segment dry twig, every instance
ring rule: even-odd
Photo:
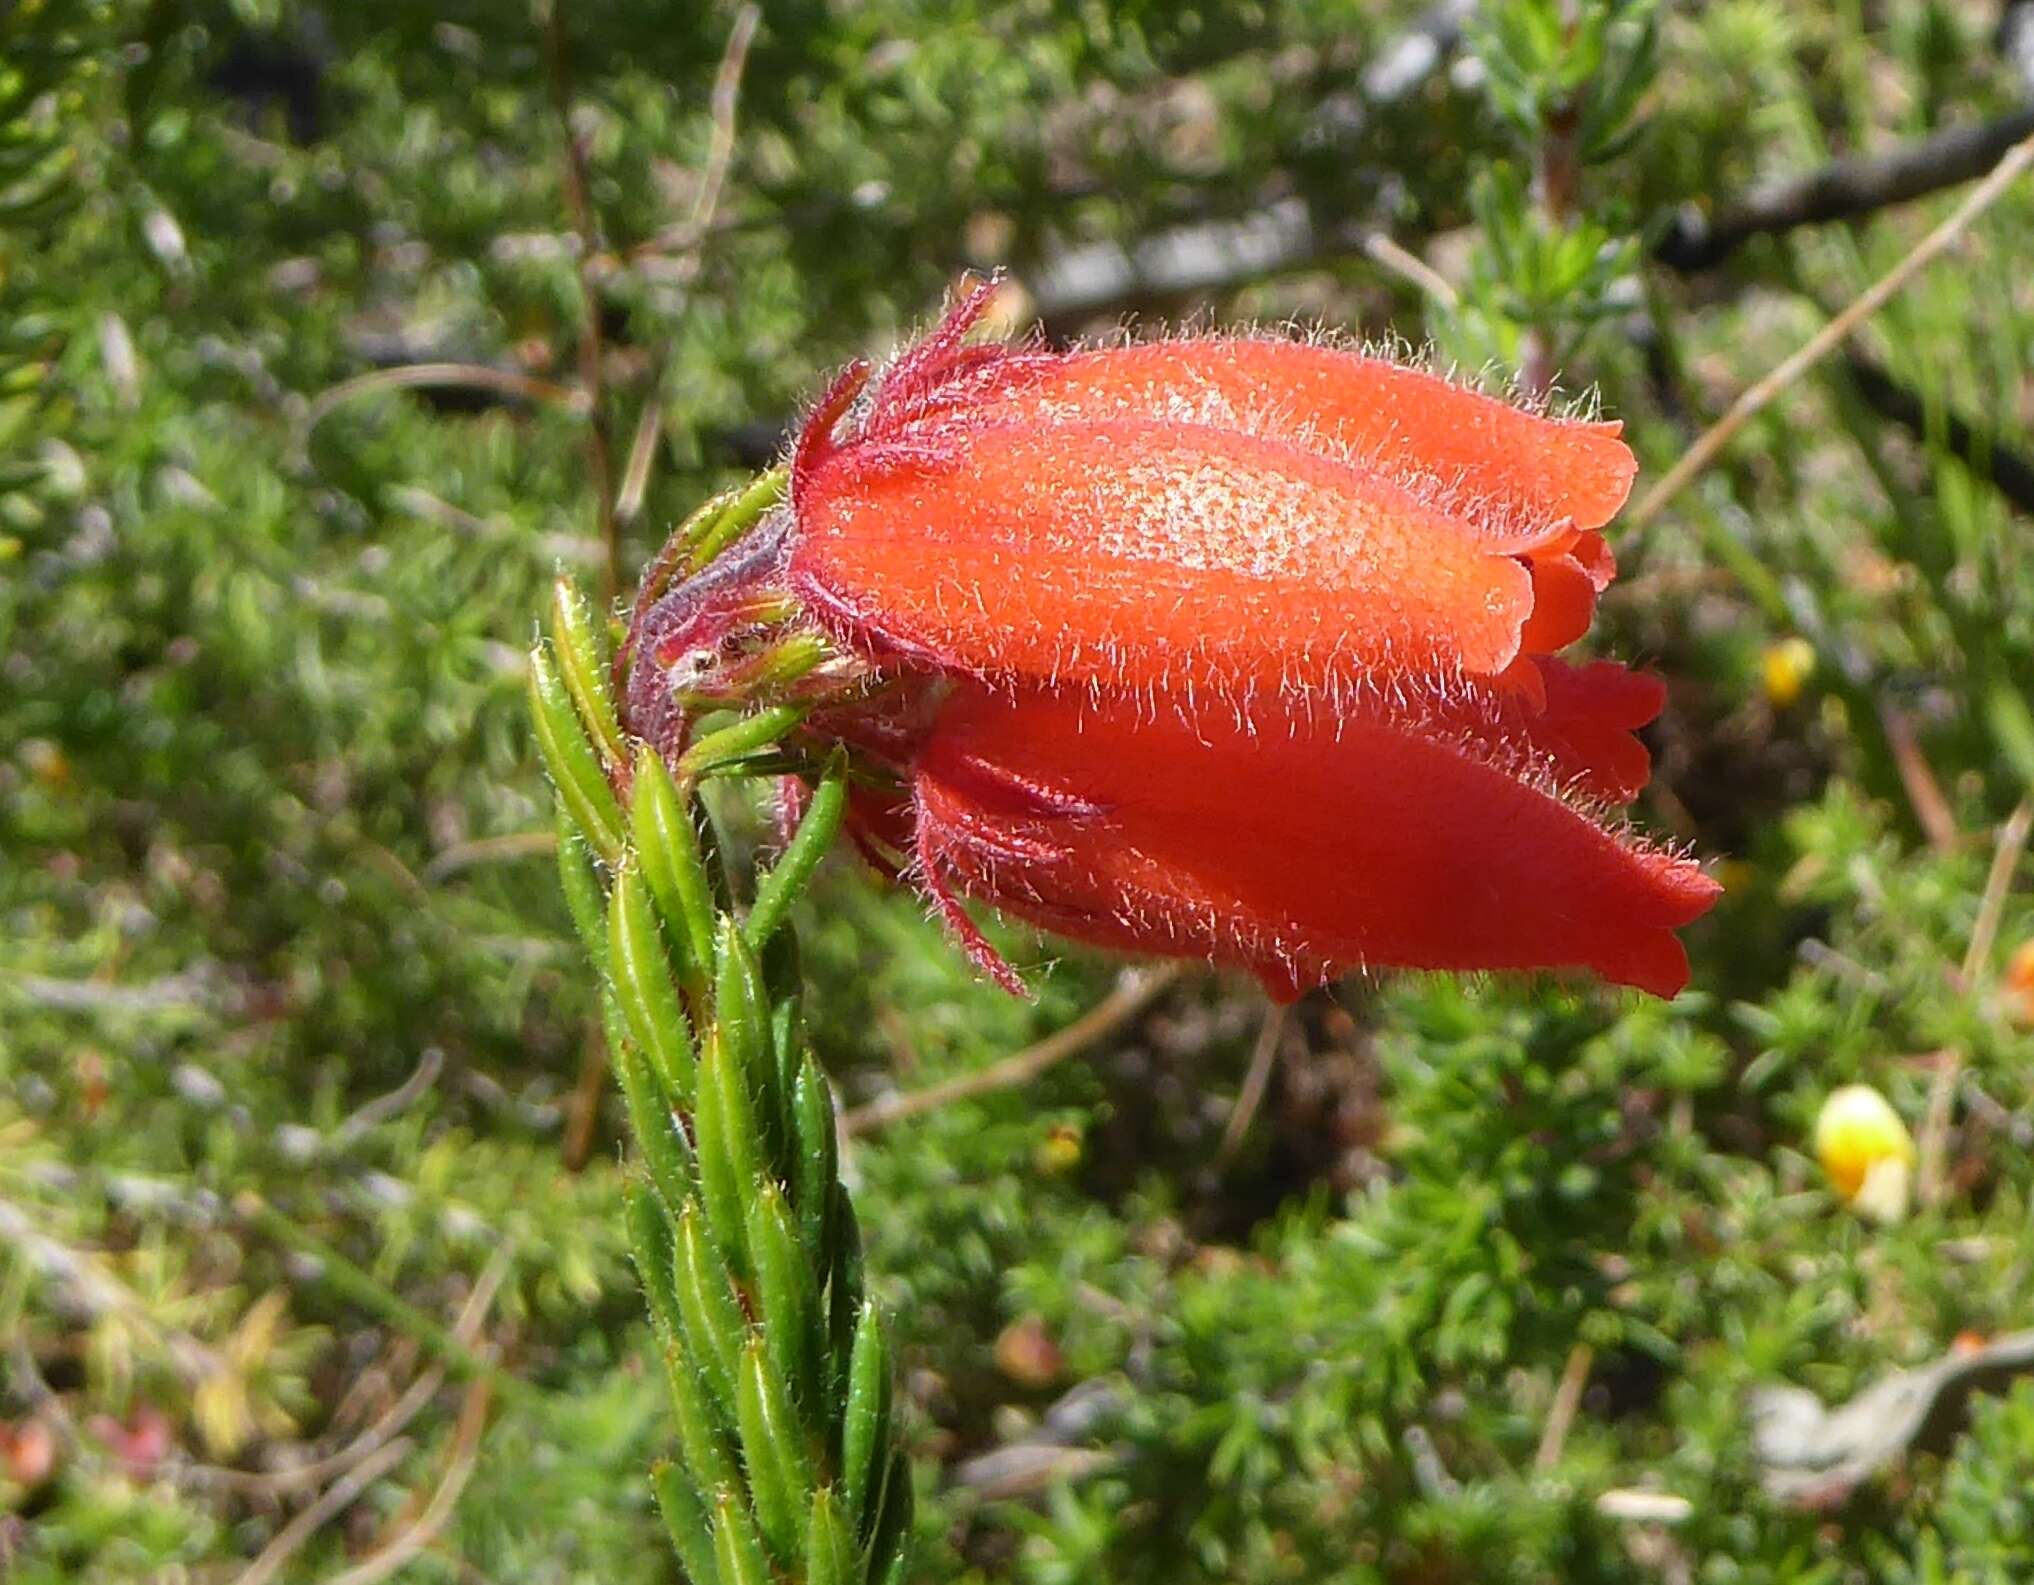
[[[544,16],[546,79],[564,147],[563,188],[579,251],[574,272],[581,296],[581,322],[578,346],[579,381],[587,419],[586,455],[603,551],[603,591],[610,603],[620,591],[620,551],[610,464],[610,450],[602,410],[605,349],[602,325],[602,307],[594,276],[600,250],[584,148],[572,123],[572,90],[562,0],[549,0]]]
[[[1378,231],[1367,234],[1362,243],[1364,253],[1374,262],[1413,283],[1445,307],[1452,308],[1459,304],[1459,293],[1453,283],[1418,256],[1400,245],[1385,233]]]
[[[1227,1164],[1239,1147],[1263,1099],[1280,1050],[1289,1012],[1286,1004],[1274,1004],[1268,1009],[1255,1044],[1246,1076],[1228,1120],[1214,1161],[1218,1168]]]
[[[316,396],[308,405],[303,422],[306,431],[314,427],[335,408],[356,397],[381,390],[417,388],[475,388],[562,407],[575,413],[585,408],[584,394],[553,382],[483,364],[437,361],[372,371],[340,382]]]
[[[2024,798],[2000,828],[1985,887],[1959,973],[1966,989],[1974,988],[1995,943],[2010,885],[2034,830],[2034,795]]]
[[[466,1391],[445,1476],[418,1518],[382,1549],[328,1581],[326,1585],[377,1585],[404,1567],[430,1544],[449,1521],[478,1461],[480,1436],[485,1426],[490,1397],[488,1380],[483,1377],[471,1382]]]
[[[741,82],[751,44],[761,20],[760,6],[749,2],[738,11],[728,37],[709,98],[713,135],[688,225],[695,237],[702,237],[712,225],[735,148],[735,128]]]
[[[342,1513],[413,1449],[411,1440],[403,1438],[381,1445],[284,1526],[234,1583],[234,1585],[268,1585],[302,1546],[331,1519]]]
[[[1593,1361],[1593,1350],[1588,1343],[1578,1342],[1572,1348],[1555,1392],[1534,1460],[1535,1471],[1546,1472],[1559,1462],[1568,1433],[1576,1416]]]
[[[1948,128],[1880,155],[1841,158],[1804,175],[1783,179],[1750,192],[1712,221],[1688,208],[1656,246],[1656,257],[1671,269],[1686,273],[1713,267],[1750,238],[1814,224],[1861,217],[1979,177],[2016,143],[2034,133],[2034,110],[2023,110],[1993,121]]]
[[[1880,701],[1879,715],[1895,765],[1917,820],[1932,849],[1939,854],[1953,854],[1961,838],[1952,809],[1906,715],[1888,700]]]
[[[415,1379],[381,1416],[344,1447],[323,1458],[296,1467],[259,1474],[227,1469],[195,1469],[190,1472],[204,1483],[271,1497],[309,1489],[354,1469],[404,1430],[436,1393],[447,1378],[442,1367],[433,1367]],[[453,1335],[469,1345],[475,1341],[491,1305],[511,1267],[508,1250],[498,1249],[476,1282],[453,1327]]]
[[[567,1107],[567,1122],[562,1141],[562,1162],[568,1172],[576,1173],[582,1170],[590,1158],[609,1066],[604,1033],[596,1024],[591,1024],[583,1034],[581,1064]]]
[[[422,869],[420,879],[427,886],[436,885],[455,873],[482,864],[550,855],[556,848],[556,834],[551,829],[511,833],[459,843],[440,851]]]
[[[869,1133],[900,1120],[935,1110],[953,1102],[1027,1083],[1051,1067],[1088,1047],[1137,1015],[1183,974],[1183,964],[1167,964],[1125,970],[1116,989],[1095,1007],[1056,1033],[980,1071],[917,1090],[887,1096],[844,1113],[841,1129],[848,1135]]]
[[[1628,528],[1635,531],[1660,513],[1689,482],[1699,475],[1747,422],[1845,340],[1927,266],[1942,254],[2034,163],[2034,135],[2015,143],[1948,218],[1922,238],[1904,257],[1794,353],[1742,394],[1716,423],[1709,428],[1624,519]]]
[[[1936,445],[1956,458],[1972,476],[1990,483],[2008,502],[2023,513],[2034,514],[2034,460],[2005,443],[1999,435],[1957,411],[1930,404],[1893,377],[1887,369],[1854,348],[1845,354],[1842,367],[1865,404],[1927,444]]]

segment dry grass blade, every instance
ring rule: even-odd
[[[1974,988],[1995,943],[2011,883],[2034,829],[2034,795],[2024,798],[2000,828],[1985,887],[1960,971],[1965,989]]]
[[[734,151],[736,118],[741,81],[750,48],[761,20],[760,7],[752,3],[743,5],[735,17],[711,91],[709,103],[713,133],[689,225],[694,236],[702,235],[712,224]]]
[[[1753,417],[1841,343],[1956,241],[2034,162],[2034,136],[2015,144],[1947,219],[1930,232],[1891,269],[1789,357],[1740,396],[1725,413],[1652,488],[1624,520],[1633,530],[1650,521],[1707,467],[1736,434]]]
[[[1051,1036],[980,1071],[919,1090],[888,1096],[847,1112],[841,1121],[845,1134],[867,1134],[902,1119],[932,1111],[950,1103],[1026,1083],[1058,1063],[1076,1054],[1137,1015],[1185,972],[1182,964],[1126,969],[1116,989],[1094,1008]]]
[[[486,365],[451,362],[429,362],[369,372],[340,382],[324,391],[309,404],[304,417],[304,429],[314,428],[329,413],[351,399],[380,390],[416,388],[475,388],[558,406],[577,413],[587,406],[581,393],[555,383]]]
[[[28,1268],[37,1269],[64,1286],[74,1303],[90,1316],[114,1315],[154,1336],[185,1380],[194,1387],[225,1372],[228,1366],[217,1352],[186,1332],[161,1325],[150,1310],[113,1272],[100,1255],[76,1248],[44,1231],[21,1205],[0,1197],[0,1245],[19,1255]]]
[[[603,416],[605,347],[602,326],[603,304],[594,279],[600,256],[599,224],[592,205],[591,184],[583,144],[572,118],[573,89],[563,0],[551,0],[543,9],[545,77],[563,148],[562,188],[579,251],[574,274],[579,291],[581,315],[578,342],[578,370],[586,420],[585,453],[602,549],[602,582],[604,597],[612,603],[620,591],[619,543],[607,432]]]
[[[410,1452],[414,1444],[405,1437],[379,1447],[294,1517],[235,1580],[233,1585],[268,1585],[302,1546],[324,1525],[341,1513]]]
[[[1215,1159],[1217,1167],[1227,1164],[1240,1146],[1261,1104],[1277,1060],[1290,1009],[1284,1004],[1273,1004],[1268,1010],[1254,1046],[1246,1076],[1228,1120]]]
[[[748,55],[761,19],[760,7],[747,3],[735,15],[708,100],[712,126],[711,140],[701,171],[690,214],[685,219],[663,228],[651,241],[635,250],[635,257],[656,254],[677,255],[681,267],[694,257],[715,224],[720,198],[735,150],[736,121],[742,80]]]
[[[1914,814],[1934,852],[1946,855],[1955,852],[1961,839],[1954,813],[1906,715],[1889,702],[1882,702],[1879,712],[1890,750]]]
[[[1553,1398],[1534,1461],[1534,1470],[1543,1472],[1553,1468],[1560,1460],[1569,1431],[1577,1414],[1593,1361],[1593,1349],[1587,1343],[1577,1343],[1571,1350]]]
[[[643,504],[655,455],[655,444],[659,433],[662,408],[660,396],[664,370],[660,367],[651,377],[634,432],[615,501],[615,517],[624,526],[633,522]]]
[[[436,885],[452,875],[471,867],[490,863],[550,855],[556,848],[556,833],[548,829],[505,834],[459,843],[442,850],[424,866],[420,878],[425,886]]]
[[[361,1465],[404,1430],[443,1385],[447,1373],[436,1366],[417,1377],[378,1419],[345,1447],[312,1463],[257,1476],[240,1471],[207,1469],[199,1473],[205,1482],[273,1498],[316,1487]],[[477,1337],[488,1311],[511,1267],[509,1251],[501,1248],[484,1268],[453,1327],[453,1334],[470,1345]]]
[[[468,1386],[445,1475],[419,1517],[384,1548],[330,1579],[326,1585],[377,1585],[406,1566],[435,1539],[449,1521],[478,1461],[480,1436],[485,1426],[490,1397],[488,1380],[480,1377]]]
[[[1965,994],[1974,994],[1995,942],[2011,883],[2034,829],[2034,797],[2024,798],[2000,828],[1979,908],[1958,975]],[[1936,1053],[1936,1064],[1918,1145],[1917,1195],[1924,1206],[1938,1206],[1947,1192],[1948,1136],[1956,1084],[1963,1067],[1963,1053],[1953,1048]]]
[[[1382,232],[1372,232],[1363,237],[1363,251],[1373,262],[1411,282],[1445,307],[1454,308],[1459,304],[1459,293],[1453,284],[1430,265]]]
[[[1961,1050],[1950,1048],[1933,1053],[1934,1068],[1925,1115],[1917,1143],[1916,1197],[1925,1208],[1939,1205],[1946,1192],[1949,1123],[1956,1084],[1964,1066]]]

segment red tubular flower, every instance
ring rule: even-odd
[[[1248,966],[1282,999],[1344,971],[1372,966],[1436,969],[1579,968],[1668,997],[1687,983],[1688,958],[1672,931],[1704,913],[1719,890],[1696,866],[1607,830],[1519,767],[1494,761],[1480,744],[1372,718],[1255,720],[1151,718],[1049,692],[991,693],[969,686],[950,699],[917,766],[917,847],[922,872],[958,929],[970,932],[941,885],[949,877],[968,893],[1064,935],[1145,953],[1207,956]]]
[[[647,604],[632,635],[631,725],[667,750],[683,736],[670,681],[730,674],[747,651],[740,614],[796,606],[858,664],[853,689],[818,702],[802,729],[812,742],[844,743],[869,771],[851,799],[849,831],[879,866],[914,877],[988,972],[1022,989],[960,909],[958,891],[1070,936],[1145,953],[1202,955],[1250,968],[1281,997],[1356,967],[1582,969],[1666,996],[1686,983],[1687,957],[1672,932],[1707,910],[1719,890],[1694,864],[1604,825],[1603,813],[1637,796],[1651,768],[1635,732],[1660,711],[1663,687],[1610,661],[1571,666],[1552,654],[1586,632],[1615,564],[1600,531],[1629,493],[1635,466],[1614,425],[1548,419],[1372,357],[1296,340],[1205,338],[1070,352],[963,344],[987,294],[979,292],[874,382],[861,364],[838,380],[807,424],[793,455],[789,506],[708,572]]]

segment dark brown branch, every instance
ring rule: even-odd
[[[1853,351],[1845,356],[1843,367],[1862,400],[1877,413],[1904,428],[1925,443],[1941,445],[1977,477],[1990,483],[2017,509],[2034,516],[2034,463],[2001,441],[1997,435],[1952,410],[1939,410],[1932,416],[1925,402],[1869,357]]]
[[[1253,280],[1363,249],[1369,227],[1320,225],[1302,201],[1291,199],[1239,219],[1182,226],[1129,245],[1101,244],[1070,250],[1048,260],[1031,283],[1039,316],[1045,323],[1106,316],[1151,300],[1232,289]],[[2034,108],[1992,121],[1951,129],[1875,157],[1838,160],[1816,171],[1761,187],[1711,220],[1686,210],[1655,248],[1656,261],[1681,274],[1712,267],[1753,236],[1866,215],[1977,178],[2034,129]]]
[[[1691,206],[1684,208],[1654,250],[1659,263],[1687,274],[1714,267],[1748,240],[1808,225],[1859,218],[1976,178],[1991,168],[2012,146],[2034,132],[2034,107],[1992,121],[1950,128],[1875,157],[1856,156],[1837,160],[1813,172],[1761,186],[1712,220]]]

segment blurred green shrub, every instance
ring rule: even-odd
[[[595,1009],[545,850],[550,816],[522,719],[522,656],[555,566],[592,574],[600,554],[579,384],[589,269],[604,354],[597,417],[618,467],[644,432],[650,467],[623,561],[761,457],[825,369],[924,318],[959,268],[1011,265],[1061,332],[1195,313],[1426,334],[1465,365],[1526,360],[1627,423],[1649,472],[1909,246],[1943,200],[1758,238],[1693,282],[1647,251],[1684,204],[1719,215],[1755,184],[2011,111],[2024,91],[1966,8],[1810,9],[1757,0],[1620,13],[1576,82],[1607,105],[1566,209],[1550,212],[1531,181],[1570,46],[1535,3],[1456,40],[1450,6],[766,4],[711,225],[695,228],[731,7],[563,10],[562,51],[533,13],[490,5],[41,4],[0,18],[0,1192],[0,1553],[24,1581],[236,1578],[309,1498],[287,1472],[350,1446],[424,1382],[379,1480],[273,1567],[308,1581],[385,1552],[457,1475],[443,1523],[406,1578],[670,1579],[642,1471],[669,1438],[622,1236],[616,1100],[581,1106]],[[1982,1402],[1946,1452],[1919,1451],[1828,1513],[1802,1512],[1762,1492],[1742,1395],[1781,1379],[1837,1402],[1890,1370],[2029,1322],[2030,1038],[1998,972],[2034,923],[2017,867],[1990,886],[1994,834],[2028,788],[2034,609],[2024,521],[1987,459],[2028,453],[2034,197],[2021,190],[1873,324],[1863,349],[1919,406],[1904,426],[1839,362],[1771,407],[1672,511],[1625,539],[1608,644],[1656,657],[1676,687],[1646,821],[1718,858],[1732,895],[1696,939],[1698,994],[1666,1009],[1547,987],[1398,980],[1304,1010],[1240,1151],[1219,1144],[1260,1020],[1239,987],[1198,981],[1033,1085],[958,1102],[858,1139],[849,1156],[922,1459],[924,1579],[2002,1583],[2024,1574],[2026,1393]],[[979,987],[913,907],[836,865],[803,913],[814,1039],[850,1103],[983,1068],[1104,995],[1108,966],[1067,958],[1031,1006]],[[1850,1080],[1877,1085],[1936,1156],[1932,1192],[1890,1230],[1839,1209],[1805,1152],[1822,1096]],[[1285,240],[1271,274],[1219,270],[1197,287],[1144,266],[1233,221]],[[466,1337],[543,1398],[482,1401],[425,1338],[500,1283]],[[566,203],[562,87],[600,246],[582,262]],[[494,387],[340,383],[420,362],[484,366]],[[1442,272],[1455,309],[1361,251],[1380,232]],[[1051,298],[1078,249],[1127,285]],[[730,841],[763,841],[760,811],[727,804]],[[1063,1478],[993,1483],[990,1453]],[[255,1194],[298,1238],[243,1215]]]

